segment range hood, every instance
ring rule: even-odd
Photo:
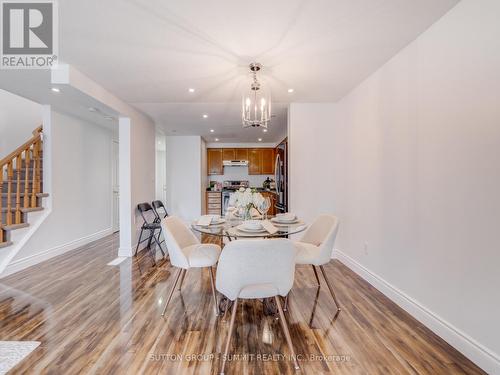
[[[223,166],[240,167],[244,167],[248,166],[248,161],[246,160],[224,160],[223,162]]]

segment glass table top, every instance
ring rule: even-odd
[[[300,219],[293,223],[278,223],[273,220],[274,218],[270,216],[269,220],[278,230],[276,233],[272,234],[266,231],[258,232],[251,232],[243,231],[238,228],[244,221],[235,217],[227,218],[229,217],[223,218],[224,222],[219,224],[204,226],[197,225],[196,221],[191,224],[192,229],[203,234],[232,238],[230,239],[239,238],[263,238],[280,237],[303,232],[308,226],[302,221]]]

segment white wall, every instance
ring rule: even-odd
[[[39,104],[6,91],[0,89],[0,159],[6,156],[27,141],[32,137],[32,131],[42,124],[42,106]]]
[[[337,104],[293,104],[290,108],[291,209],[309,220],[320,212],[329,211],[341,217],[341,228],[336,246],[353,261],[395,288],[421,309],[424,322],[490,373],[500,373],[500,324],[499,272],[500,256],[497,233],[500,213],[500,170],[498,163],[500,144],[500,22],[500,2],[493,0],[464,0]],[[304,181],[318,181],[322,183],[305,185]]]
[[[155,196],[155,125],[151,118],[123,101],[89,78],[72,66],[61,64],[56,68],[52,70],[52,82],[59,84],[68,84],[82,93],[87,95],[119,113],[120,171],[120,246],[118,254],[122,256],[131,256],[135,248],[142,223],[142,220],[137,210],[137,204],[144,202],[151,202]]]
[[[97,125],[92,124],[70,116],[52,112],[50,140],[52,148],[52,187],[50,192],[52,200],[52,212],[15,257],[10,267],[18,268],[18,264],[33,264],[57,254],[62,250],[73,248],[70,244],[82,240],[86,243],[89,238],[94,238],[111,233],[112,220],[111,213],[112,196],[111,179],[111,146],[113,137],[112,131]]]
[[[202,211],[201,188],[201,172],[202,168],[201,163],[202,158],[201,156],[202,142],[201,137],[197,136],[167,136],[166,140],[167,164],[167,209],[169,214],[176,215],[187,221],[191,221],[199,217]]]
[[[206,215],[206,190],[208,186],[209,182],[208,172],[207,157],[207,151],[206,142],[201,138],[201,149],[200,153],[201,159],[200,164],[201,162],[201,170],[200,168],[201,179],[200,184],[201,182],[201,213]]]

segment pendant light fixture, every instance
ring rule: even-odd
[[[258,127],[267,128],[271,117],[271,100],[269,92],[267,92],[262,88],[260,83],[257,78],[257,74],[262,68],[262,64],[255,62],[249,65],[251,71],[253,76],[253,81],[248,92],[243,95],[242,102],[242,123],[244,128],[251,127]]]

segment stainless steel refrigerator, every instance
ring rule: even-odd
[[[275,170],[275,177],[277,197],[276,205],[277,212],[282,213],[287,212],[288,208],[288,161],[287,142],[286,138],[283,142],[278,145],[276,149]]]

